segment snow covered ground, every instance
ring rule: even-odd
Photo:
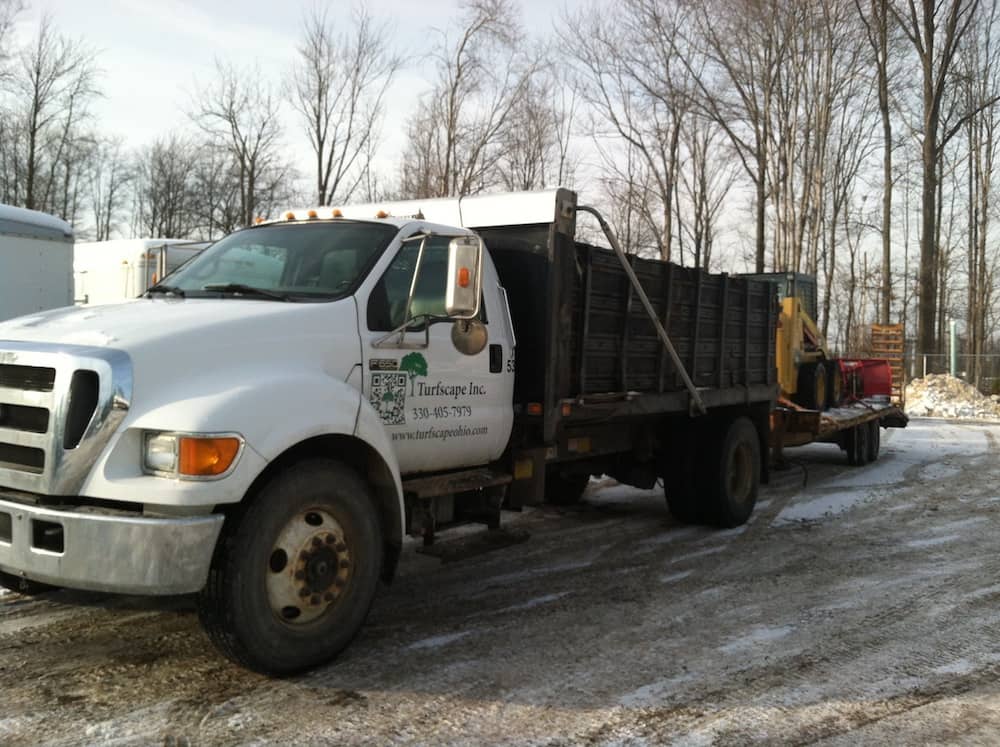
[[[660,491],[639,491],[606,482],[592,483],[581,507],[544,507],[505,517],[512,530],[510,545],[490,542],[490,552],[476,552],[477,532],[462,533],[463,561],[442,563],[448,537],[433,555],[408,545],[399,579],[381,594],[364,631],[337,663],[302,677],[274,681],[242,671],[219,658],[199,630],[190,599],[121,598],[60,591],[33,600],[11,593],[0,600],[0,745],[325,743],[372,744],[722,744],[822,742],[826,744],[995,743],[1000,730],[1000,561],[996,548],[1000,519],[1000,425],[914,420],[907,429],[886,431],[878,463],[852,469],[832,444],[789,450],[792,468],[774,476],[748,526],[726,531],[681,526],[667,514]]]

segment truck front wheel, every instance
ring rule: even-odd
[[[350,468],[333,460],[313,459],[298,463],[277,474],[253,497],[246,511],[228,526],[218,544],[207,585],[198,598],[199,617],[211,641],[227,656],[241,665],[265,674],[288,675],[329,661],[350,643],[364,622],[376,591],[381,568],[382,546],[380,525],[364,481]]]

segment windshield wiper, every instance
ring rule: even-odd
[[[185,294],[184,290],[178,287],[162,284],[155,284],[147,289],[143,296],[147,297],[155,293],[162,293],[166,295],[172,295],[177,297],[184,298]]]
[[[280,301],[287,302],[291,299],[288,295],[273,291],[244,284],[236,283],[229,283],[227,284],[211,284],[202,286],[202,290],[211,291],[216,291],[241,295],[250,295]]]

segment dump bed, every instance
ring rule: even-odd
[[[561,420],[568,417],[636,417],[689,410],[691,398],[614,251],[576,240],[575,193],[557,190],[551,223],[497,226],[470,225],[480,233],[491,253],[508,294],[517,342],[515,409],[526,418],[541,405],[546,440],[552,439]],[[772,402],[776,396],[775,335],[778,313],[771,286],[765,282],[688,268],[656,260],[630,257],[633,269],[707,407]]]

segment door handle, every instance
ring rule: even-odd
[[[501,344],[490,344],[489,349],[490,373],[501,373],[503,369],[503,348]]]

